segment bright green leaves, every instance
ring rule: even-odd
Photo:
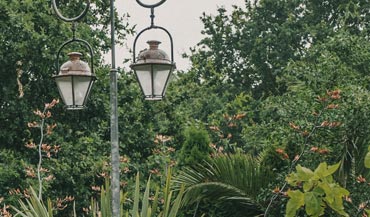
[[[321,194],[314,192],[306,192],[304,195],[304,200],[306,213],[311,216],[320,216],[324,214],[324,207],[323,202],[321,199]]]
[[[286,209],[286,216],[288,217],[296,215],[297,210],[304,206],[306,213],[310,216],[323,216],[326,207],[329,207],[342,216],[350,216],[344,211],[343,202],[343,197],[349,195],[349,192],[334,182],[332,175],[336,172],[340,165],[340,163],[330,166],[325,162],[322,163],[313,171],[300,165],[296,166],[296,172],[289,174],[286,180],[289,184],[298,190],[288,190],[289,200]]]
[[[310,169],[303,167],[299,165],[296,167],[298,176],[296,177],[301,181],[307,181],[312,177],[313,173]]]
[[[370,209],[365,209],[366,214],[369,215],[370,215]]]
[[[339,167],[340,166],[340,162],[334,165],[330,166],[329,167],[325,161],[318,166],[314,172],[315,178],[318,179],[322,179],[327,177],[333,174]]]
[[[368,149],[369,151],[365,157],[365,167],[370,168],[370,145]]]
[[[286,217],[294,217],[296,213],[296,209],[297,210],[305,204],[305,200],[304,195],[301,191],[297,190],[292,191],[290,190],[289,189],[287,193],[290,198],[290,199],[287,204],[286,211]]]
[[[348,214],[344,211],[343,202],[343,197],[349,195],[349,192],[345,189],[339,186],[338,184],[334,183],[323,182],[318,185],[318,189],[319,188],[323,189],[325,193],[325,197],[323,199],[326,204],[332,209],[336,212],[343,216],[348,216]]]

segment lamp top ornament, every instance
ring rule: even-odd
[[[81,53],[77,52],[70,52],[72,53],[68,53],[70,60],[66,62],[61,66],[59,74],[60,75],[70,74],[71,75],[89,75],[89,76],[93,75],[89,66],[87,63],[81,60],[80,59],[82,55]]]
[[[172,63],[168,55],[162,50],[158,48],[158,47],[161,42],[156,40],[151,40],[146,42],[149,44],[149,49],[145,49],[141,51],[138,55],[136,63],[133,65],[140,64],[172,64]]]

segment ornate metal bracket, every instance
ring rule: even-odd
[[[149,8],[154,8],[159,6],[163,4],[166,0],[162,0],[159,2],[155,4],[147,4],[143,3],[139,0],[136,0],[138,4],[142,6],[142,7]]]
[[[59,10],[56,3],[56,0],[52,0],[52,5],[55,12],[57,16],[61,19],[66,22],[73,22],[81,20],[87,13],[90,7],[90,0],[86,0],[86,6],[81,14],[73,18],[68,18],[63,16],[61,12]]]
[[[71,39],[63,43],[58,50],[56,60],[56,69],[59,70],[59,60],[61,52],[66,45],[68,45],[72,43],[80,43],[84,45],[88,48],[90,55],[90,65],[91,71],[94,75],[94,65],[93,50],[90,44],[86,41],[82,39],[76,38],[75,31],[76,33],[76,22],[81,20],[81,19],[85,17],[90,7],[90,0],[86,0],[86,5],[82,13],[75,17],[71,18],[65,17],[59,10],[57,5],[56,0],[52,0],[52,6],[54,11],[58,18],[59,18],[63,21],[68,22],[72,22],[72,31],[73,35]]]
[[[162,0],[159,2],[155,4],[147,4],[143,3],[139,0],[136,0],[138,4],[146,8],[149,8],[151,11],[151,16],[150,14],[151,21],[151,25],[148,27],[140,31],[136,37],[135,38],[133,46],[133,63],[136,63],[136,44],[139,37],[146,31],[153,29],[159,29],[165,32],[168,36],[170,40],[171,52],[171,62],[174,62],[173,45],[173,41],[172,36],[169,32],[168,30],[163,27],[155,25],[154,22],[155,15],[154,14],[154,9],[159,6],[163,4],[167,0]]]

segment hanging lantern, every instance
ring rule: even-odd
[[[93,84],[96,79],[96,77],[90,69],[89,65],[85,62],[80,59],[82,54],[78,52],[72,52],[68,54],[70,60],[66,62],[61,66],[60,71],[58,75],[53,76],[57,84],[60,94],[65,105],[67,109],[71,110],[84,109],[88,98]]]
[[[146,49],[140,52],[137,58],[137,61],[133,63],[130,67],[134,70],[142,91],[146,100],[160,100],[164,97],[165,93],[172,71],[176,68],[175,63],[171,61],[166,53],[162,50],[157,48],[161,42],[153,40],[147,42],[149,45],[149,49]]]

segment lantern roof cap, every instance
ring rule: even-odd
[[[58,75],[73,75],[90,76],[94,76],[88,64],[80,59],[82,55],[82,53],[78,52],[71,52],[66,55],[68,55],[70,59],[66,62],[60,67],[60,71]]]
[[[169,58],[169,57],[166,53],[166,52],[158,48],[158,47],[161,42],[156,40],[150,40],[146,42],[149,44],[149,49],[144,49],[138,54],[137,61],[133,64],[130,66],[133,67],[137,65],[148,64],[157,64],[174,65],[174,64]]]
[[[69,57],[73,56],[77,56],[81,57],[82,55],[82,53],[78,52],[71,52],[67,54]]]

